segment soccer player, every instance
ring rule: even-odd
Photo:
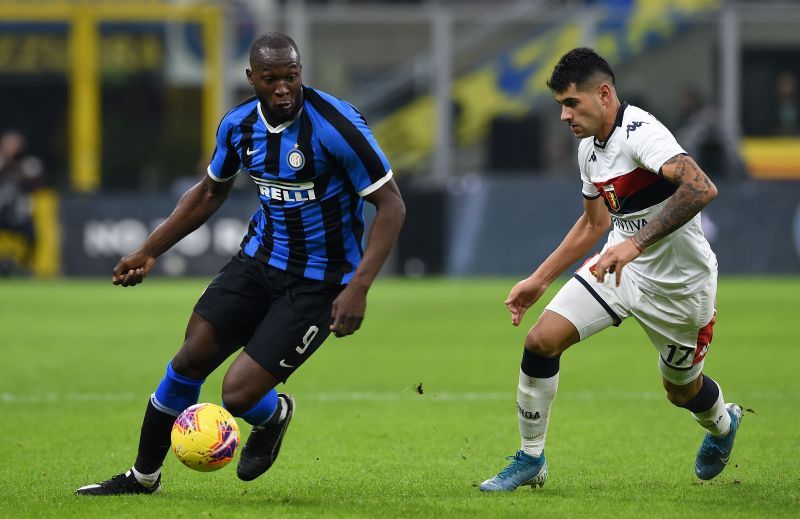
[[[143,421],[136,461],[131,469],[108,480],[77,489],[79,495],[151,494],[160,489],[162,464],[170,445],[170,430],[177,415],[197,402],[204,379],[232,354],[243,347],[224,377],[221,401],[231,413],[254,425],[238,463],[237,476],[247,482],[264,473],[274,463],[295,408],[292,396],[276,393],[276,384],[283,382],[318,349],[330,332],[340,338],[358,331],[365,314],[367,293],[396,239],[404,221],[405,207],[389,165],[361,114],[346,102],[302,84],[300,55],[293,39],[279,32],[259,36],[250,49],[250,68],[245,73],[256,94],[224,115],[217,131],[217,145],[205,177],[182,196],[171,216],[148,237],[139,249],[122,258],[113,270],[113,284],[128,287],[142,282],[159,256],[205,222],[223,204],[240,169],[254,179],[261,205],[252,218],[240,252],[224,266],[199,299],[190,318],[183,343],[148,402]],[[377,210],[365,251],[361,249],[364,228],[363,199],[375,205]]]
[[[719,384],[702,372],[715,321],[717,261],[701,230],[699,211],[716,197],[717,189],[691,157],[686,154],[668,130],[652,115],[617,98],[613,71],[605,60],[589,48],[577,48],[562,56],[547,83],[561,107],[561,117],[579,140],[578,160],[583,186],[584,212],[554,252],[529,277],[514,285],[506,301],[514,327],[519,325],[526,311],[540,298],[548,286],[574,262],[586,256],[598,240],[611,228],[603,251],[589,259],[557,293],[526,336],[518,383],[517,402],[521,447],[507,467],[479,487],[484,491],[512,491],[521,485],[542,486],[548,476],[544,448],[551,407],[558,385],[560,355],[570,346],[631,316],[640,324],[659,353],[658,365],[669,402],[690,411],[697,422],[708,431],[696,456],[695,473],[700,479],[712,479],[725,468],[743,415],[737,404],[725,404]]]

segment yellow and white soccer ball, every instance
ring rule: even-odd
[[[233,416],[225,409],[217,405],[209,403],[199,403],[188,408],[177,417],[172,428],[171,435],[172,449],[180,461],[191,469],[204,472],[215,471],[227,465],[233,458],[239,443],[239,427]]]

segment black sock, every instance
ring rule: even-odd
[[[158,410],[154,407],[151,401],[148,402],[141,429],[138,453],[134,467],[137,471],[143,474],[151,474],[157,471],[162,465],[171,444],[171,430],[176,417]]]

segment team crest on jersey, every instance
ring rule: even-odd
[[[288,164],[290,168],[296,171],[302,169],[305,163],[305,158],[302,152],[296,147],[289,152],[286,159]]]
[[[615,192],[613,184],[612,184],[602,186],[604,193],[605,198],[608,203],[610,207],[614,212],[618,212],[621,208],[620,202]]]

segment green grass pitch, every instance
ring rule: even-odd
[[[560,387],[553,408],[547,447],[550,477],[543,489],[500,495],[481,495],[476,486],[501,468],[519,446],[515,404],[516,380],[524,335],[553,291],[531,310],[520,328],[514,328],[502,302],[514,280],[379,280],[371,291],[365,326],[353,337],[329,340],[281,390],[294,394],[298,408],[275,467],[250,484],[237,480],[233,465],[209,475],[186,470],[171,453],[165,464],[163,492],[154,496],[91,498],[74,496],[74,489],[129,469],[135,456],[141,417],[147,400],[181,341],[187,317],[206,282],[152,278],[140,287],[123,289],[101,280],[0,281],[0,410],[3,446],[0,461],[0,517],[762,517],[795,516],[800,512],[800,469],[798,465],[800,382],[800,278],[721,278],[718,297],[719,317],[705,370],[720,382],[727,398],[748,409],[729,467],[713,482],[700,483],[693,475],[693,460],[704,433],[687,412],[671,406],[664,397],[656,364],[657,354],[633,320],[575,346],[562,356]],[[200,400],[219,403],[223,369],[208,378]],[[245,438],[249,427],[240,421]]]

